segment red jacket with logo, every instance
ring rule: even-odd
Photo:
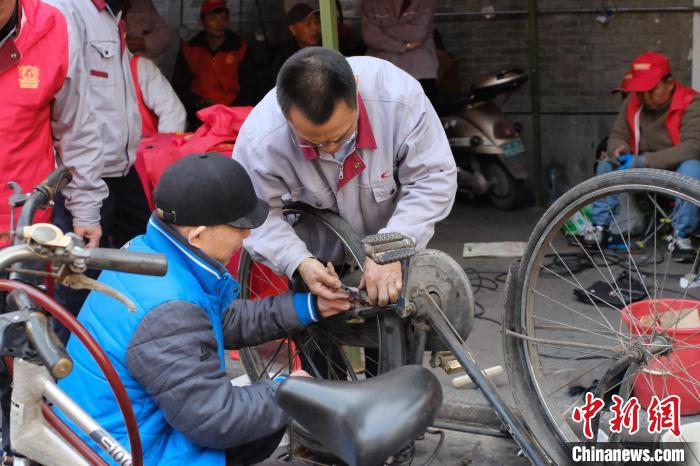
[[[67,206],[73,214],[76,225],[86,226],[99,223],[99,211],[102,200],[107,195],[107,187],[101,179],[103,165],[100,147],[99,133],[83,96],[88,94],[81,60],[74,60],[80,45],[68,28],[65,18],[57,9],[38,0],[21,0],[18,12],[17,31],[0,46],[0,187],[0,231],[5,232],[10,228],[10,211],[7,200],[11,193],[6,182],[13,180],[20,184],[24,192],[29,192],[56,167],[56,154],[64,164],[75,170],[74,180],[66,189]],[[36,216],[35,221],[48,221],[51,213],[41,210]],[[89,190],[91,195],[82,195]]]

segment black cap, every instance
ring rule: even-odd
[[[298,3],[291,8],[286,15],[287,21],[289,25],[294,24],[305,19],[312,14],[315,14],[319,12],[319,10],[314,8],[309,5],[305,3]]]
[[[191,154],[172,164],[162,175],[155,190],[154,198],[157,216],[167,223],[184,226],[210,226],[227,224],[234,227],[244,229],[253,229],[263,224],[267,217],[269,209],[267,203],[256,196],[252,182],[242,165],[229,156],[214,152],[199,154]]]

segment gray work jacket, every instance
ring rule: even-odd
[[[341,162],[326,154],[320,156],[314,151],[302,151],[294,142],[285,118],[277,102],[274,89],[256,106],[241,128],[232,156],[244,165],[251,177],[258,195],[270,204],[271,213],[263,226],[255,230],[243,244],[255,259],[271,265],[273,269],[291,276],[303,259],[314,255],[325,260],[340,261],[338,243],[324,240],[323,233],[318,227],[310,231],[301,223],[296,230],[282,218],[283,198],[303,202],[320,209],[330,209],[346,219],[360,236],[381,232],[396,231],[413,237],[419,249],[425,248],[434,232],[434,224],[449,215],[456,193],[456,166],[441,122],[418,82],[408,74],[386,61],[370,57],[353,57],[348,60],[358,80],[360,114],[358,122],[357,151]],[[309,248],[303,239],[310,240]]]
[[[69,25],[75,29],[82,42],[83,57],[90,84],[90,103],[99,127],[103,145],[104,163],[103,177],[118,177],[125,176],[133,165],[141,134],[141,120],[132,79],[129,61],[131,56],[125,46],[123,38],[123,25],[120,30],[121,13],[114,15],[103,0],[45,0],[61,10],[65,15]]]

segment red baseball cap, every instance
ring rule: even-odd
[[[625,74],[622,80],[617,88],[613,89],[611,93],[613,94],[621,92],[629,92],[623,89],[629,84],[633,77],[632,69],[630,68]]]
[[[624,79],[620,86],[619,90],[627,92],[647,92],[654,88],[663,78],[671,73],[671,70],[668,58],[659,53],[653,52],[646,52],[635,59],[630,66],[631,76],[629,79]]]
[[[224,9],[228,11],[229,10],[227,2],[224,0],[205,0],[202,4],[200,10],[200,16],[204,16],[209,14],[217,10]]]

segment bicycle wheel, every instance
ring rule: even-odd
[[[341,314],[314,324],[292,338],[240,350],[241,360],[252,381],[273,377],[279,373],[302,367],[315,377],[339,380],[352,380],[389,371],[404,364],[406,350],[405,323],[392,312],[378,311],[361,319],[353,318],[348,314]],[[321,211],[305,205],[293,204],[283,208],[283,215],[293,226],[302,225],[316,232],[323,241],[331,240],[341,245],[343,260],[336,258],[334,263],[340,272],[341,280],[349,286],[355,286],[359,283],[365,256],[359,238],[346,221],[331,211]],[[275,274],[265,267],[253,261],[247,252],[243,251],[239,262],[238,275],[241,291],[240,296],[244,299],[254,299],[287,291],[290,287],[286,279]],[[312,253],[320,244],[307,244]],[[329,258],[319,258],[325,262]]]
[[[692,263],[675,263],[664,239],[677,239],[679,210],[700,207],[700,182],[669,171],[644,169],[617,172],[591,179],[570,190],[549,208],[535,227],[520,265],[516,283],[512,284],[504,321],[504,350],[509,377],[515,401],[532,432],[558,465],[571,463],[566,442],[591,441],[583,434],[581,424],[572,420],[574,410],[583,405],[583,394],[590,390],[607,402],[592,430],[593,440],[615,439],[624,441],[632,438],[629,434],[618,434],[610,430],[610,399],[614,393],[626,401],[633,395],[641,402],[640,430],[633,438],[658,442],[660,436],[649,433],[645,409],[650,405],[652,395],[662,398],[675,394],[681,397],[681,423],[686,422],[691,414],[700,413],[700,326],[697,313],[700,306],[700,291],[693,290],[690,274],[697,273],[698,254],[696,249]],[[609,217],[609,227],[599,236],[588,218],[588,205],[598,200],[594,222]],[[618,205],[610,201],[612,195],[621,195]],[[584,231],[576,229],[576,222],[586,225]]]

